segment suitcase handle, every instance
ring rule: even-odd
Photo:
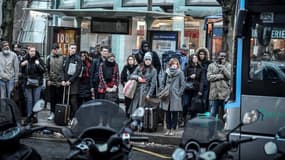
[[[63,99],[62,104],[65,104],[65,97],[67,96],[67,103],[66,104],[69,105],[70,91],[70,84],[68,87],[68,92],[66,96],[66,86],[64,86],[63,95]]]

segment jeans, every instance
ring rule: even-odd
[[[222,119],[223,119],[224,111],[224,100],[210,100],[209,102],[211,114],[211,116],[215,117],[218,113],[219,114],[219,118]]]
[[[40,98],[41,90],[42,90],[42,86],[40,86],[33,88],[29,88],[25,87],[25,92],[26,102],[27,112],[27,116],[30,116],[32,113],[32,109],[35,104]]]
[[[7,80],[9,81],[0,80],[0,94],[1,98],[9,98],[10,100],[11,92],[13,90],[14,86],[14,80]]]
[[[178,117],[178,112],[174,111],[168,111],[164,112],[166,113],[166,119],[167,129],[171,129],[175,130],[177,125]]]

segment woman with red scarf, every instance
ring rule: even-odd
[[[114,102],[119,103],[118,94],[119,76],[119,70],[118,65],[115,61],[115,55],[111,53],[110,53],[106,60],[102,63],[100,64],[99,71],[99,79],[98,94],[98,98],[101,99],[106,99]]]
[[[87,101],[91,100],[90,83],[90,74],[91,62],[87,51],[82,51],[80,52],[82,63],[83,61],[82,71],[81,69],[80,78],[79,95],[79,105],[80,105]]]

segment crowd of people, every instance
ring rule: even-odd
[[[34,46],[29,46],[25,50],[18,44],[14,44],[11,50],[7,41],[1,41],[0,63],[0,80],[1,98],[13,96],[18,101],[19,108],[26,108],[22,111],[25,116],[29,117],[32,113],[32,106],[41,98],[42,94],[43,86],[45,86],[49,96],[48,100],[50,103],[50,115],[47,119],[51,121],[55,118],[55,108],[57,103],[62,103],[64,88],[71,88],[69,93],[71,109],[70,118],[72,118],[78,108],[83,103],[92,99],[106,99],[114,102],[119,103],[119,85],[124,86],[128,80],[136,80],[138,84],[133,98],[129,98],[125,97],[126,114],[127,118],[136,108],[148,106],[148,101],[159,94],[163,90],[167,87],[169,92],[167,98],[160,99],[159,108],[159,112],[164,112],[167,131],[165,135],[174,135],[178,125],[183,126],[187,119],[195,117],[199,113],[210,111],[212,116],[214,116],[221,111],[219,118],[222,118],[225,99],[229,97],[230,92],[231,64],[226,61],[227,53],[222,51],[218,55],[215,61],[209,61],[209,52],[207,48],[198,48],[195,54],[189,55],[186,49],[180,50],[183,55],[182,59],[176,56],[171,57],[167,60],[166,67],[162,67],[161,60],[156,52],[150,50],[150,43],[143,40],[138,53],[129,55],[126,60],[126,63],[122,69],[121,74],[117,63],[115,54],[111,53],[109,47],[103,46],[92,55],[85,51],[77,52],[77,45],[73,44],[69,45],[68,55],[63,55],[58,44],[53,44],[51,52],[44,61]],[[200,105],[194,104],[193,99],[200,99]],[[21,100],[20,95],[14,95],[24,93]],[[36,118],[27,120],[36,121]],[[25,105],[22,104],[24,99]]]

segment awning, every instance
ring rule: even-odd
[[[96,9],[45,9],[27,8],[23,8],[24,10],[41,12],[46,13],[63,16],[83,17],[89,17],[116,18],[138,17],[145,17],[147,16],[155,18],[169,18],[178,16],[180,17],[184,17],[184,14],[167,13],[163,12],[151,11],[142,11],[136,10],[138,11],[122,10],[116,10]]]

